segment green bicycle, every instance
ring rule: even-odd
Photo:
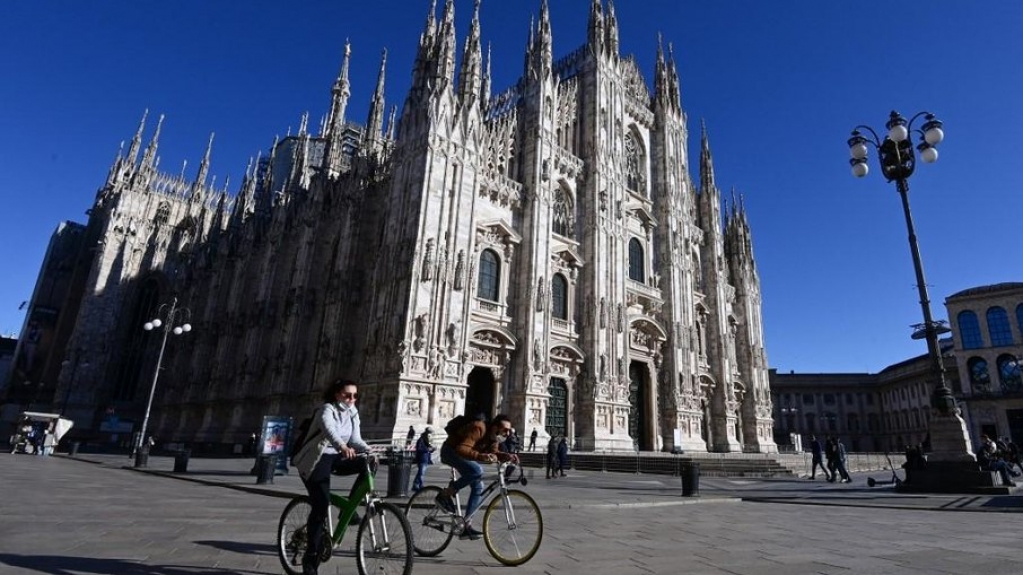
[[[328,561],[342,541],[351,520],[355,515],[360,504],[364,502],[366,507],[364,515],[358,525],[355,552],[357,568],[360,575],[388,573],[407,575],[411,574],[413,559],[413,545],[411,529],[405,516],[397,506],[381,500],[374,492],[374,477],[370,471],[370,459],[364,455],[360,455],[366,467],[365,479],[356,481],[351,499],[332,493],[330,495],[331,505],[339,510],[337,524],[332,526],[329,512],[322,546],[321,563]],[[281,516],[277,533],[277,543],[279,559],[285,571],[290,575],[302,575],[302,559],[308,545],[307,534],[307,522],[311,507],[307,496],[299,496],[289,502]]]
[[[508,463],[499,463],[496,479],[484,489],[479,510],[484,510],[482,529],[485,546],[494,558],[504,565],[517,566],[529,561],[539,549],[543,534],[543,519],[539,507],[533,498],[523,491],[508,488],[508,483],[519,483],[526,486],[527,481],[520,466],[517,479],[512,480],[506,474]],[[415,552],[419,555],[429,557],[438,555],[448,546],[456,533],[461,532],[465,524],[458,494],[455,498],[455,513],[450,513],[441,508],[435,501],[441,489],[435,486],[428,486],[415,494],[406,505],[405,513],[412,527]],[[452,479],[456,479],[456,472],[452,468]]]

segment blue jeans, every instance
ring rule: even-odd
[[[416,475],[414,479],[412,488],[414,492],[422,491],[423,487],[423,480],[426,470],[429,465],[429,463],[422,462],[424,463],[418,463],[418,470]]]
[[[483,485],[483,469],[479,463],[460,457],[453,448],[443,444],[441,451],[441,461],[455,469],[459,473],[459,478],[448,486],[456,492],[467,486],[472,486],[465,510],[465,517],[470,518],[480,505],[482,497]]]

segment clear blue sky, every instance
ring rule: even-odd
[[[891,108],[907,114],[932,109],[947,125],[938,163],[919,167],[911,183],[911,199],[936,317],[945,318],[944,298],[967,287],[1021,279],[1020,223],[1023,176],[1018,155],[1023,124],[1019,101],[1023,88],[1023,2],[847,2],[736,0],[724,1],[620,0],[617,7],[623,52],[635,54],[650,79],[659,31],[675,46],[691,137],[690,158],[698,158],[700,121],[708,125],[719,186],[744,195],[763,287],[765,332],[770,365],[784,372],[874,371],[925,351],[924,343],[910,340],[910,325],[921,320],[902,212],[894,187],[881,178],[873,157],[870,177],[856,181],[849,173],[846,139],[854,126],[865,122],[881,130]],[[187,159],[189,177],[195,174],[210,132],[216,132],[211,171],[236,190],[249,157],[269,147],[275,135],[296,129],[302,112],[309,111],[313,127],[326,111],[346,38],[352,40],[352,95],[348,118],[364,121],[382,49],[388,47],[387,102],[402,104],[429,0],[234,2],[222,0],[63,2],[6,2],[0,20],[0,247],[0,333],[19,332],[25,315],[18,305],[30,297],[49,236],[61,220],[85,221],[85,214],[122,141],[131,139],[144,108],[167,116],[161,138],[162,169],[176,174]],[[495,93],[510,85],[521,73],[530,17],[539,11],[540,0],[484,0],[481,13],[483,38],[493,44]],[[590,0],[550,0],[556,58],[584,43]],[[455,1],[460,51],[472,12],[471,0]]]

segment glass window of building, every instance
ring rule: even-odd
[[[645,281],[644,250],[639,240],[633,237],[629,243],[629,279],[642,283]]]
[[[989,335],[992,347],[1005,346],[1013,345],[1013,338],[1007,312],[1003,307],[995,306],[987,310],[986,317],[988,325]]]
[[[478,287],[478,292],[477,294],[479,298],[494,302],[498,301],[500,270],[498,255],[491,250],[487,249],[482,252],[480,256],[480,263]]]
[[[975,392],[990,392],[990,375],[987,361],[980,357],[973,357],[968,360],[967,365],[971,386]]]
[[[1017,392],[1023,389],[1023,374],[1018,360],[1014,356],[1007,354],[1002,354],[997,359],[997,363],[1000,382],[1003,391],[1010,392]]]
[[[568,287],[567,282],[561,274],[555,274],[552,279],[551,294],[551,300],[552,312],[555,318],[566,320],[568,319]]]
[[[957,319],[961,341],[961,345],[963,349],[978,349],[983,347],[983,342],[978,318],[975,312],[968,310],[964,310],[958,314]]]

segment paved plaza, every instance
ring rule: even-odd
[[[855,476],[853,485],[841,485],[798,479],[703,478],[700,498],[681,498],[677,477],[593,472],[572,473],[565,479],[545,480],[540,470],[526,488],[543,507],[546,531],[542,547],[532,561],[519,568],[502,567],[492,559],[481,542],[456,541],[438,559],[416,559],[414,574],[652,574],[961,574],[1003,574],[1023,572],[1023,497],[1003,497],[903,495],[865,487],[866,475]],[[40,457],[0,454],[0,574],[80,574],[213,575],[282,573],[273,544],[278,519],[288,496],[302,491],[295,475],[277,477],[273,486],[257,486],[247,471],[253,462],[240,459],[191,459],[188,474],[174,476],[172,459],[153,457],[147,473],[121,468],[130,462],[125,456]],[[354,559],[343,555],[322,566],[321,574],[356,573]],[[439,484],[447,472],[440,465],[431,468],[430,481]],[[348,484],[346,479],[335,478],[335,486]]]

